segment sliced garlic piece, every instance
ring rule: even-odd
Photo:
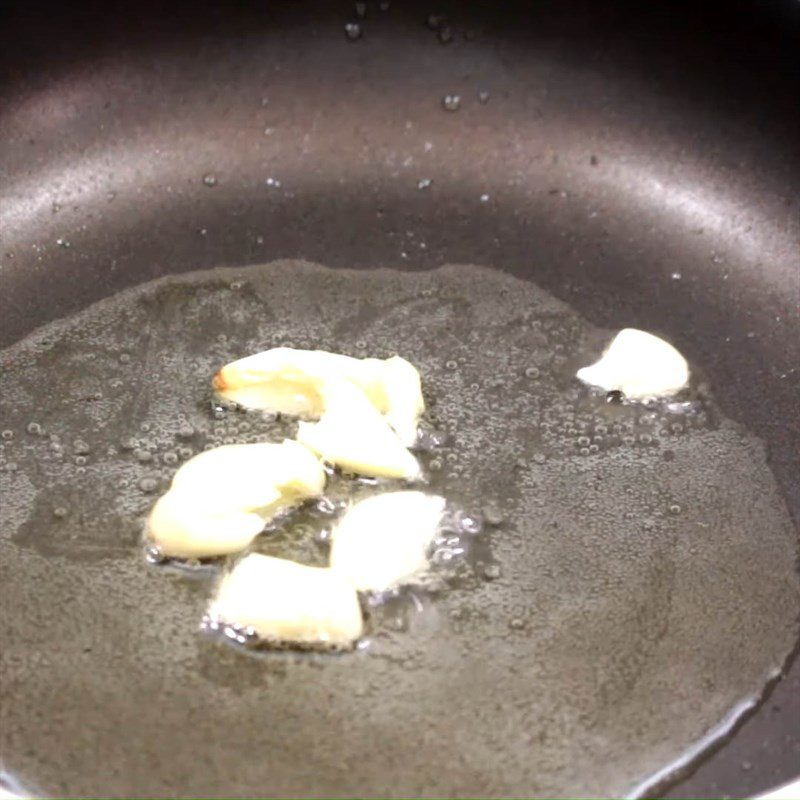
[[[419,372],[410,362],[398,356],[383,360],[372,358],[360,359],[319,350],[304,350],[281,347],[255,354],[225,365],[213,378],[213,386],[220,396],[246,407],[318,420],[325,409],[325,385],[329,380],[345,379],[359,387],[379,412],[386,415],[389,422],[407,446],[411,446],[416,438],[418,420],[424,409]]]
[[[267,641],[277,643],[350,647],[363,633],[363,618],[356,591],[348,580],[328,569],[307,566],[291,561],[258,554],[250,554],[240,561],[222,580],[209,609],[209,614],[213,619],[254,629],[258,636]]]
[[[228,445],[206,451],[189,460],[175,473],[170,490],[154,505],[147,522],[146,535],[167,557],[202,558],[239,552],[263,529],[265,523],[281,510],[322,493],[325,485],[325,474],[319,459],[297,441],[286,440],[280,444],[268,443]]]
[[[286,439],[281,443],[262,443],[225,445],[200,453],[185,463],[174,475],[171,486],[172,490],[188,490],[197,496],[201,503],[205,497],[214,506],[252,509],[267,505],[276,491],[282,496],[312,497],[321,493],[325,484],[325,475],[319,460],[304,446],[293,440]]]
[[[363,591],[384,591],[410,581],[428,567],[428,550],[439,528],[445,508],[444,498],[415,491],[402,491],[383,494],[363,500],[349,509],[334,530],[330,558],[330,568],[352,582],[357,589]]]
[[[223,366],[213,378],[212,384],[221,397],[246,407],[316,419],[323,413],[324,406],[320,388],[325,379],[336,376],[356,381],[361,385],[371,379],[371,371],[368,365],[358,359],[322,351],[299,350],[285,347],[279,347],[248,356]]]
[[[406,448],[384,418],[369,401],[363,392],[348,380],[330,381],[326,388],[326,409],[318,423],[299,422],[297,440],[331,463],[346,471],[374,477],[415,478],[419,476],[420,470],[417,460]]]
[[[238,552],[246,548],[264,527],[265,519],[260,513],[231,510],[221,510],[198,505],[193,494],[171,490],[157,501],[148,518],[146,535],[151,542],[157,545],[165,556],[183,558],[206,558]],[[276,502],[281,498],[277,491],[274,496]]]
[[[412,447],[417,438],[419,420],[424,410],[424,403],[419,372],[411,363],[399,356],[395,356],[382,362],[382,375],[381,386],[385,401],[379,408],[385,415],[388,422],[406,447]]]
[[[633,399],[673,395],[688,384],[689,368],[686,360],[674,346],[652,334],[641,330],[629,328],[618,333],[595,364],[578,370],[576,377],[584,383],[602,388],[607,391],[621,391],[625,396]]]

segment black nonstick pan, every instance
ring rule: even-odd
[[[795,541],[781,561],[796,568],[800,491],[800,317],[800,6],[794,2],[444,4],[371,1],[363,3],[0,4],[0,343],[6,348],[38,327],[137,284],[175,273],[295,259],[359,271],[381,266],[414,273],[448,264],[477,264],[533,282],[601,328],[639,327],[663,333],[698,365],[721,413],[761,442],[777,488],[764,502],[793,519]],[[168,655],[152,655],[169,636],[149,637],[127,622],[140,601],[87,606],[140,567],[157,598],[159,580],[141,564],[139,542],[124,540],[103,584],[95,584],[97,561],[74,583],[53,577],[69,548],[37,548],[35,524],[10,542],[5,520],[0,597],[3,607],[0,765],[11,788],[56,795],[237,796],[444,796],[660,793],[669,797],[750,796],[795,778],[800,770],[800,675],[788,643],[779,670],[765,673],[749,704],[718,710],[726,735],[695,729],[684,748],[711,739],[686,758],[659,739],[665,697],[681,708],[703,708],[723,692],[737,659],[705,675],[690,651],[649,654],[668,677],[652,707],[639,684],[614,696],[613,704],[627,709],[606,726],[603,716],[571,720],[554,697],[547,726],[524,715],[525,693],[536,696],[548,683],[520,634],[495,640],[475,633],[455,663],[442,654],[456,684],[444,680],[423,649],[410,667],[362,654],[363,693],[341,657],[269,660],[211,648],[194,633],[171,632],[178,642]],[[720,647],[756,642],[763,633],[749,609],[777,579],[758,556],[759,526],[735,504],[715,517],[751,536],[753,569],[740,593],[741,624],[718,632]],[[555,631],[554,647],[577,695],[594,685],[595,666],[570,653]],[[566,735],[580,736],[568,764],[553,742]],[[522,581],[538,579],[524,561],[503,573]],[[624,771],[646,741],[648,769]],[[681,580],[664,567],[647,578],[654,584]],[[696,605],[713,631],[715,605]],[[663,592],[641,614],[660,615]],[[439,638],[437,616],[419,636]],[[595,756],[609,746],[607,771]],[[492,545],[501,559],[501,527]],[[40,402],[32,391],[29,419]]]

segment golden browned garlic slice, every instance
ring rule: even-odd
[[[248,554],[222,580],[209,609],[209,616],[213,619],[247,628],[251,627],[260,638],[273,643],[300,644],[343,648],[351,646],[363,633],[363,618],[356,591],[348,580],[329,569],[306,566],[295,562],[259,554]]]
[[[584,383],[599,387],[607,391],[620,391],[627,397],[635,399],[673,395],[688,384],[689,370],[686,360],[674,346],[652,334],[641,330],[629,328],[620,331],[611,342],[601,357],[595,364],[578,370],[576,377]]]
[[[411,363],[398,356],[384,360],[372,358],[360,359],[319,350],[306,350],[279,347],[246,357],[223,366],[213,378],[213,386],[221,397],[246,407],[318,420],[326,408],[325,387],[330,380],[346,379],[361,389],[375,408],[384,415],[405,446],[411,446],[416,439],[418,420],[424,409],[419,372]]]
[[[369,401],[364,392],[351,382],[339,379],[327,382],[325,392],[325,410],[318,423],[299,422],[297,439],[324,459],[346,471],[369,476],[413,479],[419,476],[420,470],[417,460],[406,448],[384,418]]]
[[[175,474],[169,491],[156,502],[147,521],[146,536],[166,557],[201,558],[240,552],[263,528],[265,523],[279,511],[322,493],[325,483],[325,474],[319,459],[297,441],[285,440],[282,444],[268,443],[226,445],[203,452],[186,462]]]
[[[444,498],[417,491],[402,491],[383,494],[362,500],[348,510],[333,532],[330,560],[330,569],[348,579],[358,590],[380,592],[411,581],[427,569],[429,548],[439,529],[445,507]]]

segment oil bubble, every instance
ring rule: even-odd
[[[447,111],[452,112],[459,111],[461,104],[461,99],[459,95],[455,94],[448,94],[443,97],[441,103],[442,107]]]
[[[137,484],[140,490],[145,493],[152,493],[157,489],[160,483],[159,477],[147,476],[140,479]]]

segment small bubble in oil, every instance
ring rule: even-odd
[[[330,542],[332,537],[332,531],[326,528],[322,528],[315,532],[314,538],[317,542],[322,544],[326,544]]]
[[[176,432],[176,436],[181,439],[188,439],[194,436],[196,432],[193,426],[189,424],[182,424]]]
[[[454,520],[457,530],[461,533],[471,535],[476,535],[482,532],[483,528],[483,521],[479,515],[461,511],[455,515]]]
[[[354,41],[360,39],[362,35],[362,30],[361,25],[355,22],[350,22],[345,24],[344,29],[346,38],[351,41]]]
[[[341,500],[336,500],[326,497],[322,497],[316,503],[315,507],[318,512],[325,515],[332,515],[337,513],[343,509],[346,505],[345,501]]]
[[[445,16],[441,14],[437,13],[431,13],[427,18],[426,23],[427,27],[432,30],[438,30],[445,22]]]
[[[396,632],[402,632],[408,629],[408,621],[403,615],[398,615],[391,618],[386,621],[387,627]]]
[[[145,493],[152,493],[159,487],[159,479],[152,476],[147,476],[140,479],[137,484],[140,490]]]
[[[157,545],[152,543],[145,546],[145,558],[148,563],[157,564],[162,563],[166,558],[161,548]]]
[[[443,107],[445,111],[454,112],[459,110],[461,103],[461,99],[459,95],[455,94],[448,94],[443,97],[441,101],[442,108]]]
[[[444,44],[448,44],[453,41],[454,35],[453,29],[449,25],[444,25],[439,28],[437,33],[437,37],[440,43]]]
[[[449,547],[442,547],[436,549],[431,556],[431,562],[436,565],[442,566],[448,564],[453,561],[455,555]]]
[[[450,436],[447,432],[438,430],[421,430],[418,435],[415,445],[415,449],[423,451],[431,451],[446,446],[450,440]]]
[[[491,503],[486,503],[483,507],[481,512],[483,519],[487,525],[496,526],[500,525],[505,519],[505,515],[499,504]]]
[[[218,621],[206,613],[202,618],[200,625],[200,630],[205,633],[216,633],[219,629],[220,625]]]
[[[207,173],[209,174],[204,175],[202,179],[203,184],[208,187],[212,187],[216,186],[218,181],[216,176],[211,173]]]

